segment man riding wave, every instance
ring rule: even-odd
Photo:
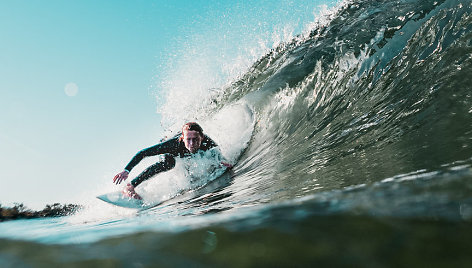
[[[204,134],[201,126],[194,122],[190,122],[185,124],[182,128],[182,133],[166,141],[140,151],[134,156],[122,172],[118,173],[113,179],[114,184],[119,184],[127,179],[130,172],[140,161],[146,157],[158,155],[164,155],[164,159],[150,166],[129,183],[126,186],[123,190],[123,194],[128,197],[138,199],[143,199],[135,192],[135,188],[144,181],[161,172],[170,170],[175,167],[175,157],[179,157],[182,158],[191,156],[199,151],[205,151],[218,146],[214,141]],[[220,163],[227,168],[232,168],[232,165],[224,161]]]

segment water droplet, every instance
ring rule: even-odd
[[[66,84],[64,90],[66,95],[70,97],[73,97],[77,95],[79,89],[77,84],[72,82]]]

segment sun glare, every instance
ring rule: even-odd
[[[73,97],[77,95],[79,90],[78,85],[72,82],[66,84],[64,90],[66,95],[70,97]]]

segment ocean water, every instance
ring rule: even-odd
[[[310,31],[283,42],[253,63],[247,71],[235,77],[223,87],[209,89],[204,102],[195,107],[204,128],[220,143],[223,155],[236,164],[232,173],[195,187],[172,179],[175,173],[168,174],[158,183],[167,184],[167,190],[182,194],[152,209],[141,211],[117,208],[95,202],[73,215],[61,218],[13,221],[0,223],[0,267],[155,267],[315,267],[472,267],[472,221],[472,2],[464,0],[412,0],[380,1],[347,1],[312,25]],[[159,185],[150,183],[141,190],[151,199]],[[167,125],[179,125],[189,115],[173,113],[176,117]],[[162,112],[171,114],[173,94],[169,94],[168,105],[163,105]]]

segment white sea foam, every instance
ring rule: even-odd
[[[296,40],[303,40],[307,38],[312,30],[328,23],[332,17],[347,1],[341,1],[336,6],[333,2],[329,8],[326,4],[319,4],[313,3],[313,7],[299,6],[295,3],[289,1],[279,3],[281,9],[277,11],[283,21],[268,28],[258,17],[241,19],[232,14],[218,14],[223,17],[219,23],[220,27],[215,29],[202,30],[187,37],[185,41],[178,43],[168,55],[167,65],[161,67],[163,73],[157,83],[157,89],[155,93],[158,103],[157,111],[162,115],[162,124],[165,129],[174,129],[178,126],[189,121],[200,121],[206,119],[213,111],[212,101],[235,81],[245,74],[254,63],[272,50]],[[293,8],[301,10],[312,9],[313,18],[303,21],[298,17],[290,16]],[[231,24],[234,19],[237,23]]]
[[[166,200],[184,191],[197,188],[213,180],[222,174],[226,170],[221,164],[222,161],[235,165],[239,157],[247,146],[251,138],[255,124],[252,111],[246,104],[239,103],[237,104],[228,106],[201,123],[204,132],[218,144],[218,147],[195,155],[191,157],[182,159],[177,158],[175,168],[167,172],[162,173],[151,179],[142,187],[137,188],[138,193],[140,193],[147,202],[156,203]]]

